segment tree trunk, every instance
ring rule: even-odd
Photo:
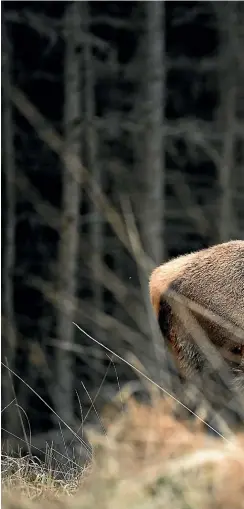
[[[234,4],[227,4],[220,6],[215,5],[219,29],[220,46],[219,57],[223,65],[220,67],[219,82],[220,102],[217,117],[221,129],[223,133],[222,150],[222,156],[218,171],[219,175],[220,200],[219,205],[219,215],[218,242],[224,242],[230,240],[235,229],[235,220],[233,206],[233,195],[232,176],[235,164],[234,154],[235,136],[236,106],[236,92],[237,62],[235,52],[235,45],[234,41],[236,37],[235,31],[236,23],[236,9]]]
[[[102,190],[102,179],[99,162],[98,153],[98,143],[95,122],[96,109],[95,108],[95,93],[94,70],[93,54],[90,40],[87,36],[84,49],[85,69],[85,107],[86,129],[86,141],[87,163],[88,169],[91,175],[91,181],[94,181]],[[98,262],[103,258],[103,222],[101,213],[95,202],[91,202],[90,206],[91,220],[90,228],[91,250],[91,273],[92,295],[92,308],[96,315],[96,310],[103,311],[103,291],[96,275],[97,271],[101,271],[101,266]],[[89,34],[90,17],[89,12],[89,2],[83,2],[83,22],[84,30]]]
[[[57,388],[54,400],[56,405],[56,411],[67,423],[72,424],[73,416],[73,399],[74,395],[73,372],[74,368],[72,360],[73,354],[63,347],[63,343],[73,346],[75,329],[72,323],[73,317],[73,309],[72,302],[76,295],[77,285],[77,268],[79,237],[80,201],[79,168],[77,168],[77,175],[69,170],[69,151],[79,157],[81,150],[81,82],[80,78],[81,60],[80,56],[81,24],[81,3],[75,1],[68,4],[65,15],[65,40],[66,44],[64,78],[65,97],[64,108],[64,156],[66,163],[63,167],[62,216],[59,249],[59,279],[58,283],[61,294],[60,308],[57,317],[57,333],[60,343],[56,353],[56,380]]]
[[[165,59],[164,36],[164,1],[155,1],[153,2],[146,2],[146,13],[147,35],[146,33],[147,66],[145,74],[146,86],[146,125],[145,148],[145,175],[144,179],[145,189],[145,200],[143,200],[143,205],[144,211],[142,225],[142,234],[146,251],[151,257],[155,263],[161,263],[165,257],[164,231],[165,227],[164,223],[165,219],[165,197],[164,193],[165,179],[164,142],[162,132],[164,121],[165,89]]]
[[[15,189],[15,162],[14,133],[12,112],[11,91],[11,48],[7,36],[5,24],[3,22],[3,53],[2,66],[3,90],[3,130],[4,134],[3,143],[4,171],[6,196],[6,209],[5,214],[6,220],[5,225],[4,254],[3,285],[3,321],[4,338],[2,356],[4,363],[7,363],[10,368],[14,370],[16,343],[16,329],[14,307],[13,275],[15,264],[15,229],[16,223],[15,208],[16,204]],[[2,409],[10,404],[14,397],[14,393],[11,380],[8,373],[5,369],[3,373]],[[6,422],[5,426],[11,433],[16,433],[16,429],[18,416],[15,405],[10,405],[6,411]]]

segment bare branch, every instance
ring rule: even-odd
[[[60,158],[62,162],[66,164],[70,171],[74,173],[79,180],[80,185],[83,185],[85,181],[87,185],[86,191],[93,202],[94,201],[99,205],[112,229],[129,252],[131,252],[131,250],[124,224],[119,214],[105,195],[101,191],[99,187],[95,182],[91,182],[91,176],[87,169],[81,164],[80,159],[73,153],[69,153],[65,158],[63,152],[63,142],[62,138],[59,134],[38,110],[34,106],[20,89],[13,87],[11,97],[13,102],[16,107],[36,130],[39,136]],[[148,272],[155,264],[145,255],[138,263]]]

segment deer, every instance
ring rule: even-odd
[[[161,332],[171,352],[180,375],[183,380],[196,380],[196,376],[202,379],[202,387],[207,390],[208,398],[215,389],[209,381],[216,379],[217,370],[222,373],[222,383],[228,382],[240,397],[244,389],[244,240],[232,240],[231,241],[214,245],[210,247],[174,258],[155,268],[151,274],[149,282],[149,289],[152,306]]]

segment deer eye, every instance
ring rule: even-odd
[[[242,352],[242,345],[238,345],[236,346],[231,349],[231,353],[235,355],[240,355]]]

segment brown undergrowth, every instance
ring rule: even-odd
[[[111,509],[157,509],[161,508],[182,509],[244,509],[244,434],[240,433],[227,440],[211,437],[200,427],[197,421],[187,422],[178,421],[173,415],[170,403],[164,399],[159,399],[151,406],[145,406],[130,398],[126,410],[112,418],[107,414],[102,417],[106,430],[106,435],[90,430],[89,438],[94,448],[94,462],[80,474],[67,480],[57,481],[40,465],[33,460],[32,467],[25,468],[25,459],[14,460],[10,458],[3,458],[2,471],[2,506],[5,509],[31,509],[45,507],[52,509],[58,508],[63,509]],[[11,461],[17,461],[15,469],[9,467]]]

